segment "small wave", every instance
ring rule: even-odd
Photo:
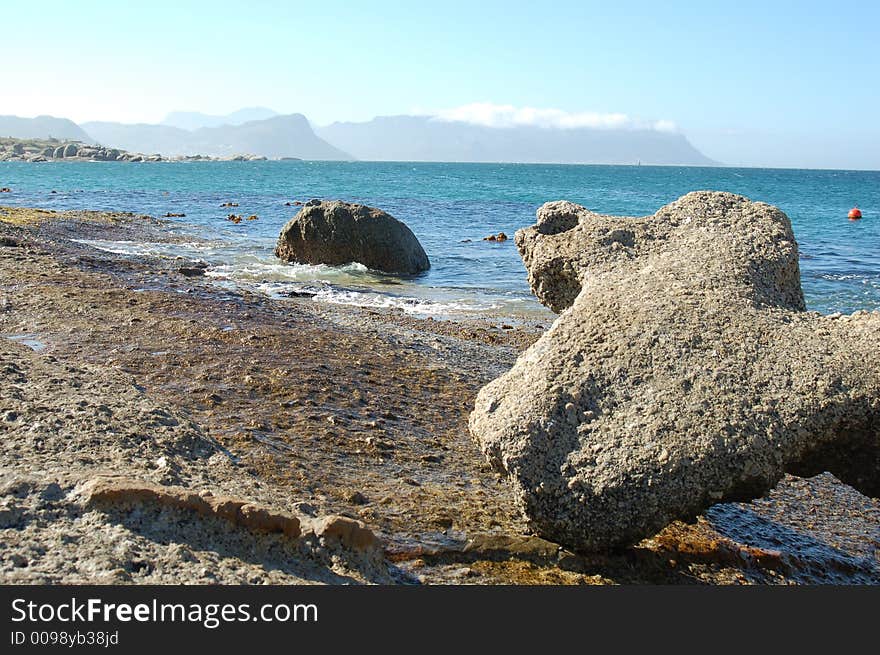
[[[215,266],[206,272],[209,277],[246,281],[268,281],[329,282],[331,278],[343,276],[356,277],[371,273],[367,267],[360,263],[356,263],[335,267],[321,264],[315,265],[306,264],[273,262],[255,257],[251,258],[242,258],[236,263]]]
[[[201,242],[155,242],[115,241],[80,239],[73,239],[74,242],[93,247],[100,250],[116,254],[156,257],[175,257],[183,254],[192,253],[205,254],[217,250],[216,244]]]
[[[320,290],[314,297],[314,301],[336,304],[389,309],[398,309],[408,314],[424,316],[482,312],[498,309],[498,305],[469,301],[457,300],[441,301],[412,297],[384,294],[371,291],[358,291],[327,287]]]
[[[859,274],[848,274],[824,273],[815,276],[816,278],[831,281],[845,281],[856,280],[866,284],[880,280],[880,277],[875,275]]]
[[[313,301],[333,304],[382,309],[398,309],[408,314],[420,316],[430,316],[477,313],[499,309],[501,305],[491,302],[454,298],[433,299],[402,295],[384,293],[368,287],[361,288],[343,287],[326,282],[310,280],[306,283],[264,281],[245,283],[251,289],[275,298],[300,297],[311,297]],[[218,284],[225,288],[234,288],[235,283],[228,280],[218,280]]]

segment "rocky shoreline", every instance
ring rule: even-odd
[[[71,239],[173,240],[162,220],[127,214],[0,209],[0,450],[0,580],[7,583],[460,583],[573,584],[668,583],[673,584],[880,583],[880,504],[826,474],[807,479],[788,476],[767,497],[749,503],[716,505],[690,523],[677,522],[635,546],[599,553],[576,553],[530,534],[509,485],[486,463],[467,429],[478,390],[513,366],[517,356],[543,332],[527,325],[502,330],[496,317],[470,322],[421,320],[396,312],[323,305],[304,299],[279,300],[219,288],[198,272],[211,262],[126,256],[99,251]]]
[[[0,162],[13,161],[36,163],[64,161],[126,162],[211,161],[265,161],[267,157],[250,154],[238,154],[225,157],[215,157],[203,155],[186,155],[167,157],[160,154],[146,154],[130,152],[120,149],[87,144],[74,141],[63,141],[56,139],[34,139],[0,138]]]

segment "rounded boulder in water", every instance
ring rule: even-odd
[[[430,262],[423,248],[411,230],[402,222],[382,210],[362,205],[337,201],[311,201],[281,229],[274,255],[285,261],[308,264],[342,265],[357,262],[371,269],[394,275],[414,275],[430,269]]]

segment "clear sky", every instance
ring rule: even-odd
[[[415,112],[454,112],[473,103],[553,111],[538,116],[624,116],[631,124],[674,125],[708,156],[727,164],[880,169],[880,2],[668,1],[585,0],[396,2],[280,1],[83,1],[2,0],[0,114],[65,116],[77,121],[159,122],[171,109],[223,114],[245,106],[267,106],[281,113],[303,112],[314,124]]]

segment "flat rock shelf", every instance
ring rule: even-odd
[[[636,545],[605,553],[579,553],[530,532],[508,484],[485,461],[468,431],[468,417],[479,389],[512,367],[518,355],[544,332],[526,324],[503,330],[500,316],[458,322],[416,319],[399,312],[319,304],[307,298],[275,299],[254,293],[228,291],[206,277],[181,272],[212,264],[167,257],[143,257],[102,252],[72,239],[170,241],[178,238],[162,220],[128,214],[0,209],[0,530],[5,547],[0,553],[0,581],[7,583],[451,583],[580,584],[649,583],[880,583],[876,536],[880,527],[880,505],[828,474],[806,479],[788,476],[766,497],[748,504],[718,504],[690,523],[676,523]]]

